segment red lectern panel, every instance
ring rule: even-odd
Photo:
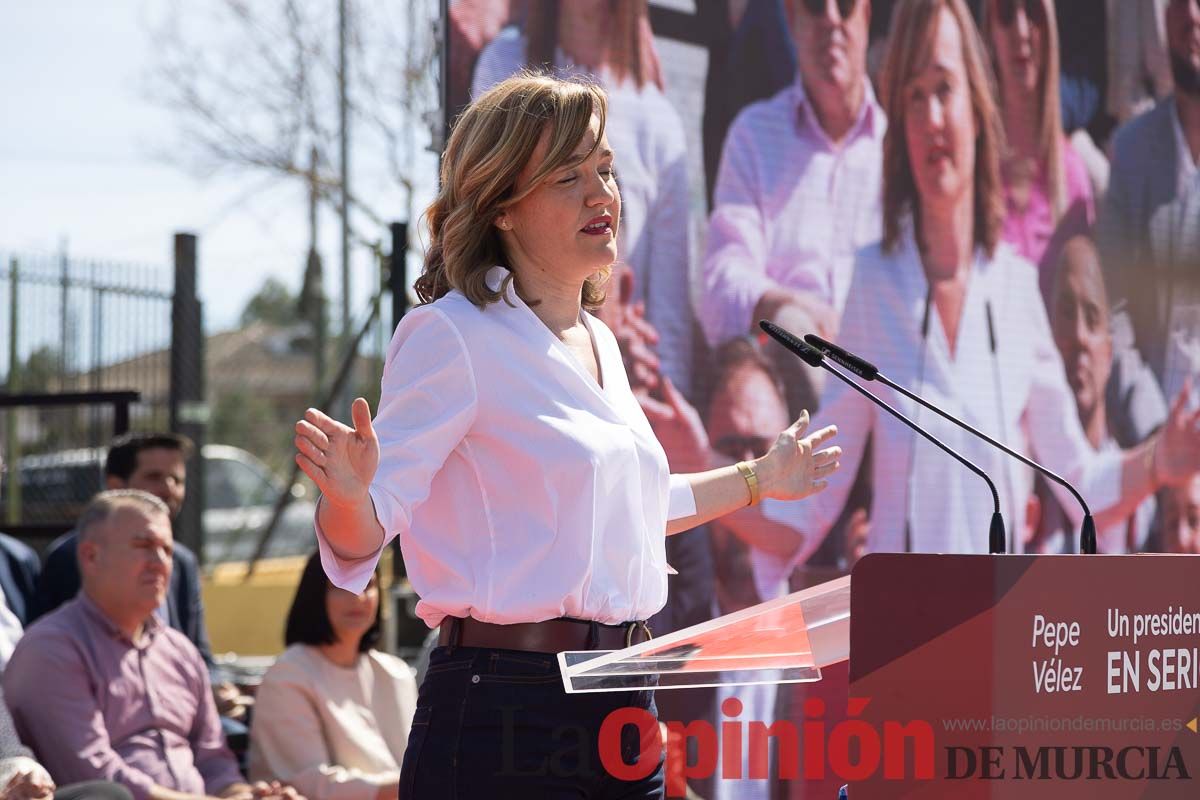
[[[849,715],[866,724],[841,728],[846,742],[827,742],[830,748],[848,745],[839,757],[851,780],[850,798],[1071,798],[1200,798],[1200,735],[1196,731],[1200,700],[1200,556],[954,556],[876,553],[863,559],[852,573]]]

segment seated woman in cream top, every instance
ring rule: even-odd
[[[400,765],[407,744],[416,700],[416,685],[411,669],[400,659],[373,649],[380,636],[378,576],[372,577],[361,596],[337,588],[328,582],[316,553],[308,561],[288,616],[285,637],[287,648],[264,677],[258,692],[251,733],[249,771],[259,779],[279,778],[295,786],[308,800],[396,800]]]

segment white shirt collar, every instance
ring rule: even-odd
[[[510,271],[504,267],[496,265],[490,268],[486,274],[485,281],[489,289],[493,291],[499,291],[505,278],[509,275]]]
[[[877,99],[869,79],[865,75],[863,79],[864,88],[863,101],[846,140],[859,136],[862,131],[873,135],[880,131],[879,126],[884,117],[884,112]],[[800,126],[809,125],[823,137],[829,138],[820,124],[804,87],[802,80],[798,74],[792,86],[793,103],[795,110],[795,125]]]

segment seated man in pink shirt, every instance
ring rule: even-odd
[[[794,84],[768,99],[750,105],[737,116],[725,140],[715,188],[704,262],[698,316],[709,344],[714,349],[732,338],[754,332],[759,318],[768,318],[798,334],[814,332],[832,339],[838,327],[857,249],[881,239],[882,144],[888,122],[866,76],[866,51],[871,10],[870,0],[834,3],[814,0],[786,0],[785,6],[798,56],[798,73]],[[795,393],[796,387],[788,385],[788,406],[815,408],[816,392]],[[810,373],[789,368],[783,375]]]
[[[3,676],[3,690],[20,735],[59,785],[102,778],[126,786],[137,800],[181,800],[211,796],[244,800],[273,797],[283,800],[298,800],[295,791],[276,784],[246,784],[224,739],[201,654],[185,635],[164,625],[156,615],[171,578],[173,538],[168,509],[160,499],[139,490],[113,490],[99,493],[80,516],[78,554],[83,588],[77,597],[29,628],[16,647]]]

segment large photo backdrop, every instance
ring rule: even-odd
[[[1180,422],[1200,401],[1200,224],[1199,131],[1187,131],[1176,110],[1175,91],[1200,92],[1200,67],[1187,0],[984,0],[947,2],[946,23],[923,19],[915,3],[818,0],[450,0],[445,82],[448,126],[469,100],[518,70],[530,68],[595,80],[609,93],[607,128],[623,203],[617,263],[602,316],[620,341],[631,380],[676,472],[763,455],[778,431],[806,409],[816,425],[838,424],[844,466],[823,494],[799,503],[765,502],[667,542],[672,575],[668,605],[651,627],[670,631],[843,574],[867,551],[987,552],[992,499],[984,484],[938,450],[757,333],[757,320],[770,319],[798,334],[816,332],[871,360],[893,379],[1077,483],[1096,515],[1101,552],[1200,552],[1200,479],[1174,473]],[[987,471],[996,482],[1012,552],[1076,552],[1081,512],[1070,496],[976,439],[874,383],[871,388]],[[738,696],[746,719],[800,718],[805,688],[732,687],[708,691],[659,693],[664,718],[719,720],[721,699]],[[946,275],[939,271],[940,241],[930,241],[936,211],[958,190],[967,191],[975,248]],[[696,780],[689,785],[701,797],[830,796],[830,781]],[[1130,484],[1134,468],[1156,491]]]

